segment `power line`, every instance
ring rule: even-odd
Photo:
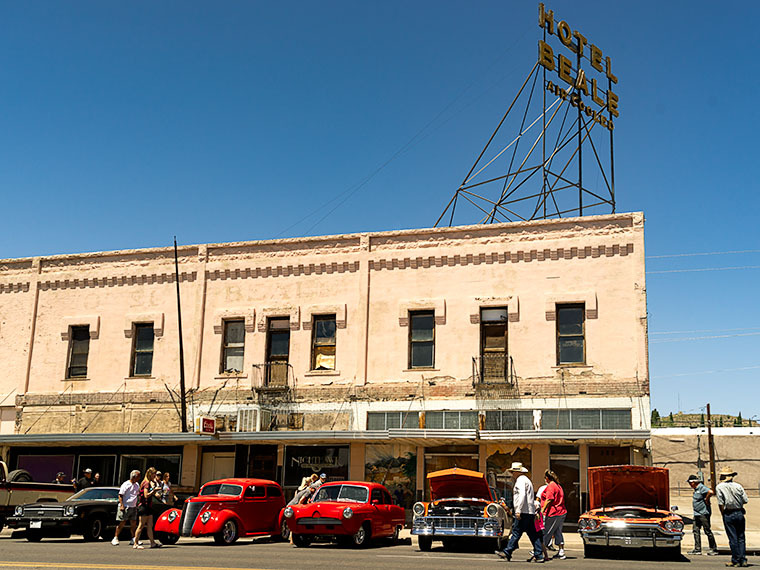
[[[692,269],[662,270],[656,271],[647,271],[646,275],[657,274],[682,273],[693,272],[725,271],[732,270],[760,269],[760,266],[737,266],[735,267],[704,268]]]
[[[734,254],[756,253],[760,253],[760,250],[736,250],[734,251],[711,252],[693,253],[689,253],[673,254],[650,256],[646,256],[646,259],[652,259],[675,258],[682,257],[705,256],[715,255]]]
[[[666,339],[660,339],[652,340],[651,343],[667,343],[674,342],[691,341],[713,339],[727,338],[738,337],[755,336],[760,335],[760,332],[752,332],[750,333],[742,333],[722,335],[705,336],[695,337],[680,338]]]
[[[700,375],[728,372],[732,372],[752,370],[760,369],[760,365],[756,365],[752,366],[724,369],[708,370],[685,373],[680,373],[665,375],[651,376],[651,379],[662,379],[680,377],[686,377]]]
[[[696,330],[674,331],[658,331],[654,332],[650,331],[648,335],[662,335],[685,334],[703,333],[726,332],[747,331],[751,331],[760,330],[760,328],[756,327],[752,327],[750,328],[743,328],[721,329],[706,329]]]

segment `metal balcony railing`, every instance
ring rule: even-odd
[[[505,353],[485,353],[473,358],[473,380],[475,384],[515,384],[516,379],[513,358]]]
[[[253,365],[254,385],[262,388],[283,389],[287,389],[293,386],[293,381],[294,375],[292,366],[288,363],[283,361],[273,361],[265,363]]]

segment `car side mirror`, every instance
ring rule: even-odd
[[[373,499],[371,502],[372,505],[379,505],[380,503],[381,502],[377,499]]]
[[[671,506],[670,510],[672,511],[670,512],[676,512],[678,511],[678,507],[676,506]]]

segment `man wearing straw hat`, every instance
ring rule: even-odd
[[[716,486],[716,494],[726,533],[728,537],[731,553],[731,561],[725,566],[734,567],[747,567],[745,535],[745,512],[744,505],[749,501],[744,488],[733,480],[737,473],[729,467],[722,467],[719,476],[721,482]]]
[[[530,480],[526,475],[529,471],[519,462],[514,462],[508,470],[514,482],[513,491],[513,512],[514,516],[511,535],[505,550],[497,550],[496,554],[508,561],[512,560],[512,554],[518,547],[518,542],[523,533],[527,533],[533,547],[533,553],[528,562],[544,563],[542,536],[535,526],[535,499],[533,486]]]

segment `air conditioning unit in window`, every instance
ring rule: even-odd
[[[272,412],[269,410],[261,409],[261,418],[260,431],[270,431],[272,426]]]
[[[258,431],[258,408],[239,408],[237,416],[237,432],[253,432]]]

